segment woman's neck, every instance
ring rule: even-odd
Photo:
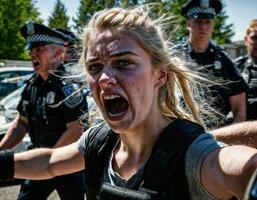
[[[171,120],[162,116],[162,120],[157,120],[153,122],[142,125],[142,127],[120,135],[121,140],[114,153],[113,166],[116,172],[118,172],[120,176],[126,179],[130,177],[138,171],[141,166],[145,163],[151,154],[153,148],[160,135],[163,130],[171,121]]]

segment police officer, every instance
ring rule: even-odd
[[[63,57],[63,61],[65,64],[68,63],[72,63],[77,62],[80,56],[79,55],[79,39],[77,35],[76,35],[72,32],[66,29],[60,28],[55,29],[60,32],[61,32],[67,36],[66,38],[67,38],[64,43],[64,50]]]
[[[87,111],[87,104],[80,91],[78,93],[79,85],[70,79],[63,78],[65,74],[64,68],[62,64],[62,58],[64,41],[67,39],[65,35],[57,31],[40,24],[29,22],[21,28],[21,34],[26,40],[26,49],[29,50],[30,58],[35,71],[34,75],[29,80],[23,92],[18,108],[19,114],[13,122],[2,140],[0,144],[0,149],[9,149],[20,143],[28,131],[32,144],[32,148],[45,147],[55,148],[67,145],[76,141],[81,135],[83,131],[83,127],[80,121],[80,116]],[[21,187],[20,193],[18,197],[19,200],[46,199],[55,188],[62,200],[69,200],[73,199],[80,200],[84,199],[84,181],[82,173],[78,172],[73,174],[57,177],[47,180],[39,181],[25,180]],[[33,170],[33,165],[30,169]]]
[[[221,80],[221,82],[225,87],[215,85],[210,87],[212,99],[212,105],[219,113],[223,114],[218,123],[218,126],[224,125],[225,121],[223,115],[226,116],[231,110],[233,114],[233,122],[240,122],[245,120],[246,111],[245,100],[245,92],[247,89],[247,85],[232,62],[219,46],[210,41],[214,28],[214,19],[217,14],[221,12],[222,6],[220,0],[188,0],[182,7],[182,14],[187,20],[187,27],[189,34],[188,42],[183,45],[184,50],[186,51],[190,58],[203,67],[202,72],[206,73]]]
[[[249,90],[247,93],[247,119],[257,119],[257,19],[255,19],[250,22],[249,26],[246,31],[245,37],[244,38],[244,42],[247,49],[248,54],[244,56],[237,58],[235,62],[239,68],[242,75],[245,80],[248,84],[249,86]]]

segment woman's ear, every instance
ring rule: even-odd
[[[157,80],[155,85],[156,87],[160,87],[164,85],[166,83],[167,79],[167,70],[162,67],[161,67],[156,70]]]

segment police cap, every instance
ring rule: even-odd
[[[222,8],[222,4],[220,0],[188,0],[182,7],[182,15],[186,17],[186,18],[201,19],[214,19],[217,14],[221,12]]]
[[[38,24],[31,21],[30,20],[27,24],[22,27],[21,27],[20,31],[22,35],[26,40],[26,45],[25,49],[28,50],[45,45],[53,43],[61,45],[64,45],[64,41],[68,40],[67,39],[66,36],[62,33],[48,27],[41,24]]]
[[[79,38],[72,32],[66,29],[60,28],[55,29],[60,32],[61,32],[66,35],[67,39],[64,44],[65,47],[66,45],[66,47],[74,45],[75,43],[79,41]]]

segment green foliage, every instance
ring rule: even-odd
[[[67,9],[66,9],[64,4],[60,1],[62,0],[56,0],[55,4],[54,9],[51,15],[48,19],[48,26],[52,28],[58,28],[69,29],[68,22],[69,24],[69,16],[65,13],[67,13]]]
[[[119,6],[126,7],[132,7],[139,4],[138,0],[120,0],[119,5]]]
[[[80,4],[76,18],[73,18],[73,22],[75,23],[74,28],[78,31],[86,25],[96,11],[98,11],[108,8],[114,7],[118,5],[116,1],[117,0],[80,0]]]
[[[80,6],[78,10],[77,17],[76,19],[72,18],[78,31],[79,27],[84,27],[91,17],[94,12],[107,8],[117,6],[128,7],[132,7],[136,5],[144,4],[148,4],[152,7],[152,11],[151,16],[154,18],[164,15],[170,19],[170,24],[167,25],[167,31],[171,36],[174,41],[185,41],[187,38],[188,32],[186,28],[186,20],[181,14],[181,7],[187,0],[142,0],[108,0],[104,1],[100,0],[80,0]],[[227,24],[226,21],[228,18],[224,9],[216,19],[215,24],[215,30],[213,34],[213,38],[218,44],[222,44],[231,42],[231,38],[234,34],[233,28],[233,24]],[[223,3],[224,7],[226,6],[224,1]]]
[[[38,9],[33,5],[35,4],[34,0],[1,0],[0,7],[0,39],[1,43],[0,48],[0,59],[11,59],[15,60],[24,59],[28,59],[28,55],[24,50],[25,44],[25,39],[21,36],[20,31],[20,27],[22,26],[30,19],[40,23],[43,21],[38,18],[39,14]]]

